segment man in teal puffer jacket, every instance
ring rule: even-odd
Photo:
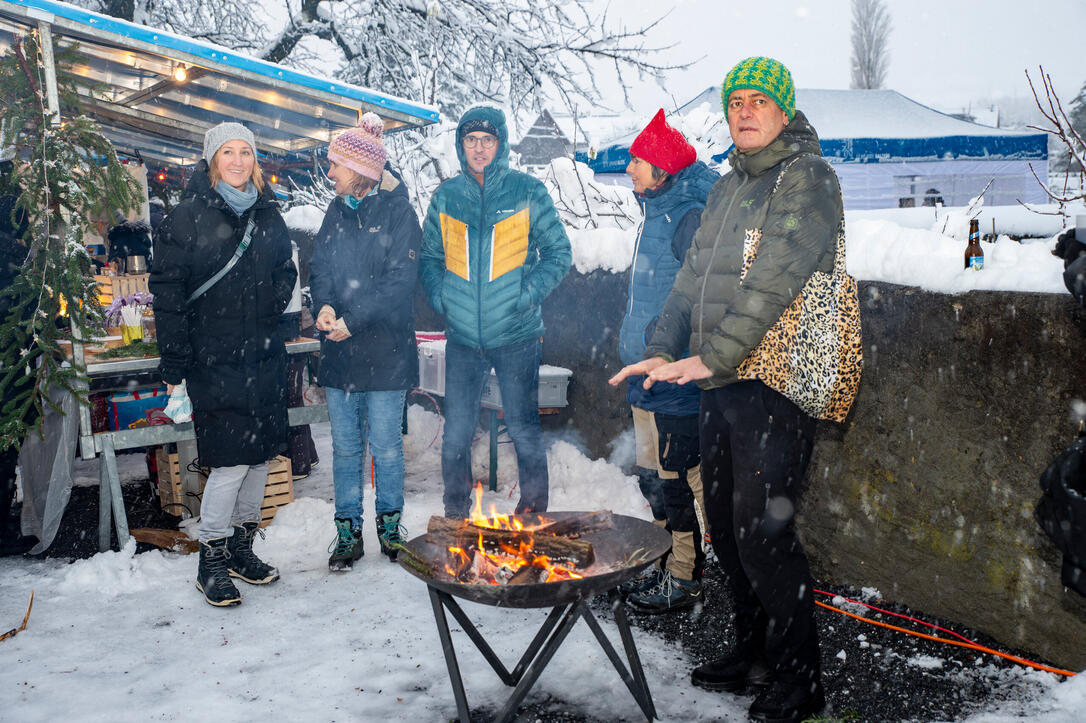
[[[538,413],[538,371],[541,359],[542,301],[561,282],[571,263],[570,243],[549,195],[540,180],[508,168],[509,141],[504,113],[493,107],[478,106],[466,111],[457,128],[457,151],[463,173],[443,183],[432,197],[424,226],[420,270],[422,284],[434,309],[445,317],[447,332],[445,418],[442,452],[445,516],[467,517],[471,487],[470,449],[485,381],[492,366],[497,376],[507,426],[517,454],[520,492],[516,513],[546,511],[548,503],[549,479]]]

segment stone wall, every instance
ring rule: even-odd
[[[979,292],[953,296],[882,284],[861,283],[865,368],[857,403],[844,425],[821,423],[799,527],[819,581],[879,589],[886,599],[965,624],[1007,644],[1076,670],[1086,668],[1086,602],[1059,585],[1060,557],[1031,516],[1040,494],[1038,476],[1054,455],[1073,439],[1072,400],[1086,398],[1086,344],[1070,295]],[[631,425],[623,391],[610,388],[605,382],[619,367],[616,336],[625,305],[627,276],[596,271],[586,276],[573,271],[545,303],[544,362],[572,369],[568,409],[546,423],[573,428],[590,456],[607,456],[610,442]],[[441,327],[422,297],[417,300],[418,329]]]
[[[866,362],[859,397],[844,426],[826,424],[821,428],[802,509],[800,528],[818,578],[842,584],[877,587],[885,597],[931,614],[962,622],[1000,641],[1077,670],[1086,669],[1086,601],[1059,585],[1060,557],[1031,516],[1040,494],[1038,476],[1055,454],[1072,441],[1076,428],[1071,409],[1073,400],[1086,398],[1086,345],[1070,295],[981,292],[952,296],[865,282],[861,287]]]

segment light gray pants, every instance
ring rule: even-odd
[[[261,504],[264,498],[267,474],[267,462],[257,465],[243,465],[212,468],[202,495],[200,519],[197,530],[200,541],[230,536],[233,532],[233,526],[252,521],[261,521]]]

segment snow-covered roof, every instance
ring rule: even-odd
[[[114,18],[54,0],[0,0],[0,48],[11,48],[14,36],[42,24],[50,27],[54,43],[60,47],[77,43],[86,64],[72,70],[78,81],[103,83],[109,86],[104,98],[80,90],[85,111],[97,120],[110,140],[122,152],[138,151],[145,157],[180,165],[191,164],[201,157],[204,131],[224,120],[242,121],[254,132],[259,151],[281,156],[300,155],[327,145],[339,130],[355,125],[361,112],[374,111],[384,119],[387,130],[425,125],[439,120],[438,110],[418,103],[240,54],[229,48]],[[172,79],[173,70],[184,64],[189,79],[179,82]]]
[[[1043,132],[995,128],[965,121],[927,107],[893,90],[844,90],[796,89],[796,107],[803,111],[818,133],[824,156],[832,162],[870,163],[933,160],[956,158],[999,160],[1018,159],[1046,159],[1048,138]],[[636,133],[615,139],[601,146],[596,159],[588,162],[595,172],[621,172],[629,160],[628,148]],[[720,86],[712,86],[675,110],[675,115],[684,115],[706,104],[711,108],[720,109]]]

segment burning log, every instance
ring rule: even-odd
[[[576,538],[590,533],[613,528],[613,513],[609,510],[601,510],[596,512],[581,513],[538,527],[534,531],[537,535],[544,534]]]
[[[428,525],[427,541],[442,547],[458,547],[466,550],[478,548],[481,540],[482,549],[487,552],[519,555],[522,549],[529,549],[533,556],[545,555],[553,561],[565,562],[579,568],[587,567],[593,563],[595,556],[591,543],[529,530],[494,529],[474,525],[467,521],[450,520],[444,517],[432,516]]]

